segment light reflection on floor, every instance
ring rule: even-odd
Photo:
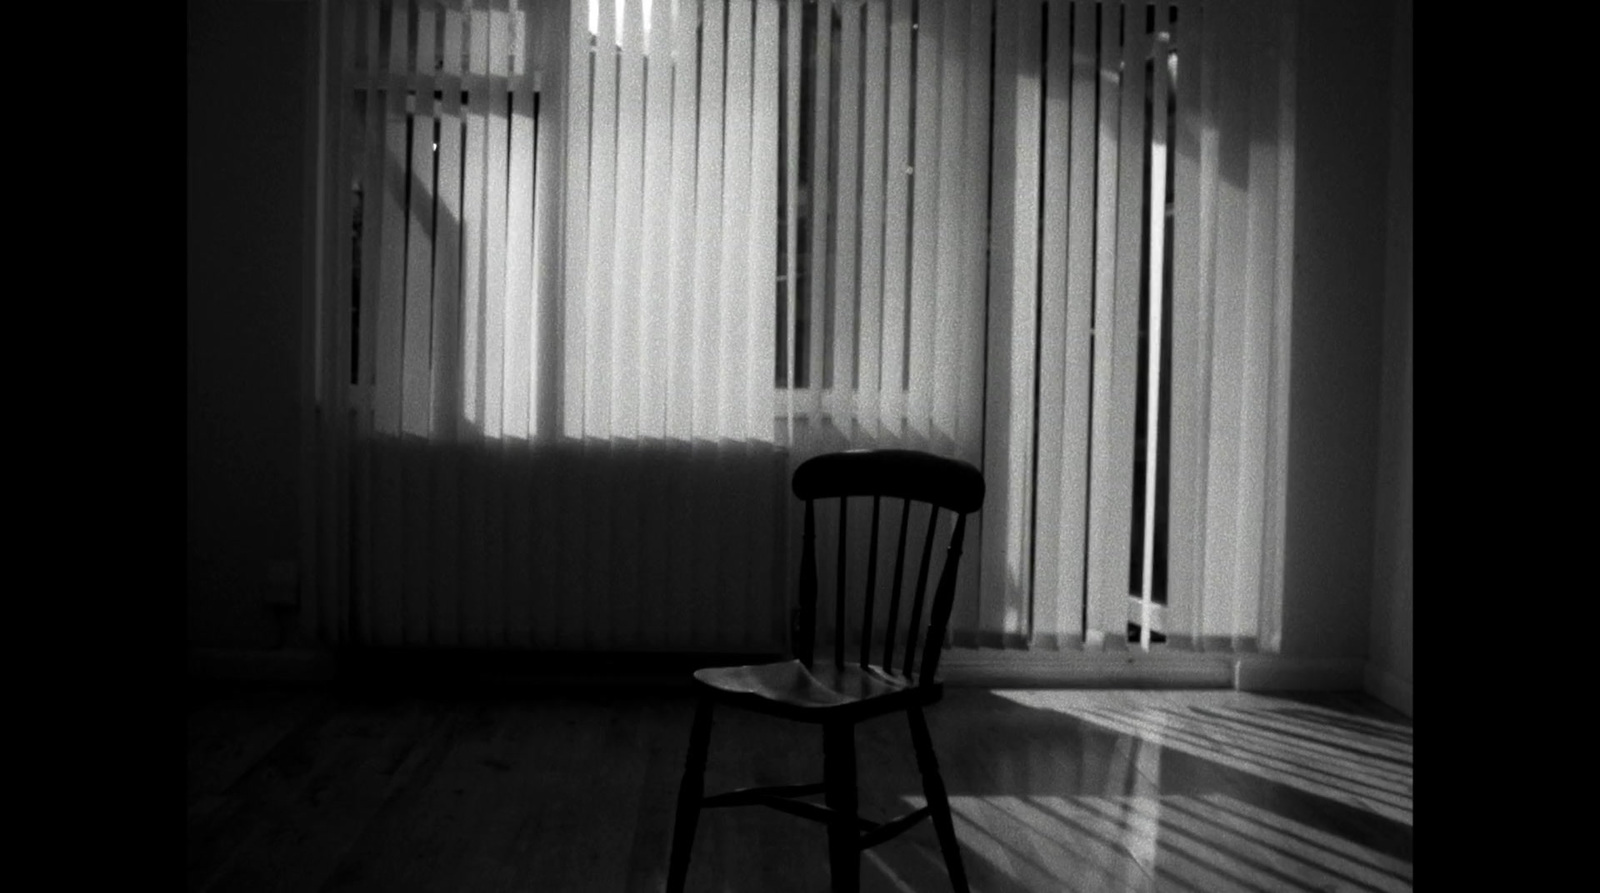
[[[1005,889],[1091,891],[1193,890],[1198,891],[1411,891],[1412,864],[1223,795],[1114,798],[1093,797],[957,796],[950,799],[965,857],[975,877],[996,872],[1012,882]],[[916,891],[887,860],[868,850],[863,874],[888,880],[880,889]],[[921,798],[906,797],[908,808],[922,806]],[[971,864],[976,858],[988,863],[986,871]],[[985,889],[975,880],[974,891]]]
[[[1031,691],[995,691],[998,696],[1029,707],[1052,710],[1173,750],[1184,752],[1314,794],[1361,808],[1405,825],[1412,825],[1412,748],[1410,728],[1397,724],[1271,697],[1234,692],[1171,693],[1158,701],[1147,695],[1135,702],[1120,703],[1104,694],[1089,692]]]
[[[1411,891],[1414,871],[1409,857],[1412,819],[1412,747],[1410,726],[1294,700],[1232,692],[1075,692],[1022,690],[993,692],[1014,704],[1070,716],[1088,731],[1117,734],[1101,790],[1064,795],[1023,793],[952,794],[951,803],[974,891],[1233,891],[1377,891]],[[897,873],[898,854],[886,859],[869,854],[864,866],[870,889],[913,890]],[[1364,813],[1360,834],[1333,833]],[[921,797],[901,797],[908,809],[921,806]],[[1404,838],[1403,845],[1389,846],[1385,831]]]

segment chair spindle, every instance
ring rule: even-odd
[[[796,651],[805,666],[809,669],[813,665],[817,592],[818,585],[816,564],[814,500],[806,500],[800,587],[800,613],[794,634]]]
[[[841,670],[844,666],[845,633],[846,629],[845,614],[845,591],[847,539],[848,496],[841,496],[839,502],[839,525],[838,550],[836,555],[837,571],[835,626],[834,634],[835,644],[835,666]]]
[[[896,553],[896,560],[889,607],[883,657],[881,666],[886,671],[892,672],[893,656],[902,583],[906,543],[908,531],[911,501],[908,497],[904,502]]]
[[[880,519],[880,495],[874,495],[870,537],[863,619],[860,636],[860,657],[859,666],[864,669],[870,665],[870,656],[874,610],[876,575],[878,562],[877,554]]]

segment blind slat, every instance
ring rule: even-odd
[[[989,135],[991,80],[991,35],[993,12],[990,0],[975,0],[967,4],[966,45],[963,54],[966,61],[965,145],[960,158],[962,209],[960,216],[962,274],[956,290],[960,357],[957,375],[960,386],[954,430],[954,455],[975,464],[982,462],[984,345],[980,335],[986,324],[986,287],[988,260],[989,159]],[[957,583],[957,596],[966,602],[970,588],[976,585],[975,562],[962,563]],[[981,517],[968,534],[974,544],[982,542]]]
[[[409,193],[403,318],[401,430],[408,435],[426,438],[430,435],[431,398],[430,353],[434,242],[434,128],[437,115],[432,64],[436,58],[434,8],[422,7],[417,10],[417,72],[413,75],[408,99],[411,136],[409,161],[405,166],[405,190]]]
[[[698,159],[695,240],[696,253],[693,325],[694,359],[694,411],[690,431],[712,427],[717,405],[720,319],[719,307],[722,293],[721,246],[723,230],[723,147],[725,142],[721,124],[724,112],[723,84],[725,59],[724,14],[714,6],[702,24],[703,34],[701,41],[700,137]]]
[[[642,7],[639,3],[622,4],[621,43],[617,51],[616,175],[615,238],[606,249],[613,253],[612,279],[614,320],[608,354],[612,358],[613,396],[613,432],[624,437],[635,435],[639,428],[640,409],[641,315],[644,305],[640,295],[639,264],[641,245],[643,204],[642,185],[645,125],[643,100],[644,74]]]
[[[1210,291],[1204,302],[1212,308],[1212,365],[1210,392],[1205,518],[1204,591],[1201,628],[1205,647],[1229,649],[1234,645],[1233,627],[1239,609],[1239,531],[1235,525],[1239,504],[1240,440],[1234,436],[1217,436],[1236,424],[1243,391],[1245,285],[1244,264],[1219,262],[1221,257],[1245,258],[1249,207],[1238,190],[1218,188],[1214,202],[1214,240]],[[1241,10],[1232,7],[1207,20],[1218,26],[1219,40],[1208,42],[1209,61],[1215,64],[1219,81],[1237,81],[1248,76],[1248,62],[1240,36]],[[1218,90],[1213,105],[1220,135],[1248,132],[1249,106],[1246,92]],[[1218,170],[1248,171],[1248,142],[1224,137],[1216,142]]]
[[[1148,324],[1145,427],[1146,431],[1142,547],[1140,559],[1142,596],[1141,645],[1151,646],[1155,584],[1160,447],[1167,434],[1161,428],[1161,383],[1165,374],[1162,353],[1165,318],[1167,223],[1166,204],[1168,153],[1168,47],[1169,8],[1166,0],[1155,0],[1154,9],[1155,34],[1151,52],[1152,68],[1150,75],[1151,112],[1150,127],[1151,160],[1146,197],[1149,222],[1148,239],[1149,326]]]
[[[486,187],[488,182],[489,56],[489,10],[486,2],[479,0],[467,8],[466,27],[469,96],[464,147],[463,198],[463,369],[467,384],[463,398],[466,408],[461,441],[470,448],[485,443],[484,421],[487,413],[485,326]],[[460,618],[462,642],[477,648],[488,644],[490,627],[488,590],[488,486],[486,464],[475,450],[463,454],[470,457],[462,467],[462,562],[464,566]]]
[[[933,397],[933,413],[938,447],[947,452],[953,451],[961,397],[962,337],[966,316],[962,308],[972,300],[965,292],[966,282],[961,238],[965,215],[975,210],[966,206],[962,160],[965,152],[965,81],[968,62],[962,42],[965,30],[961,7],[946,5],[948,19],[943,35],[947,50],[940,54],[941,71],[938,175],[941,211],[938,221],[940,251],[937,257],[937,284],[933,292],[935,309]]]
[[[1068,306],[1066,324],[1069,336],[1063,352],[1067,389],[1064,403],[1062,461],[1067,471],[1063,473],[1061,503],[1064,521],[1057,538],[1061,586],[1068,599],[1058,612],[1059,632],[1080,644],[1085,627],[1087,557],[1092,351],[1091,325],[1094,308],[1096,205],[1085,198],[1074,202],[1069,210],[1067,274]],[[1098,37],[1094,7],[1079,3],[1073,5],[1071,97],[1070,195],[1084,197],[1092,194],[1096,184],[1097,104],[1098,73],[1097,56]]]
[[[887,70],[887,3],[877,3],[864,6],[863,83],[861,171],[861,238],[858,289],[859,322],[858,351],[859,372],[857,405],[864,436],[875,440],[883,435],[883,419],[880,412],[884,251]]]
[[[751,218],[752,79],[752,3],[730,0],[727,5],[727,42],[724,132],[723,226],[728,237],[722,240],[722,287],[718,310],[720,330],[715,380],[717,397],[714,416],[716,429],[742,439],[748,433],[742,404],[752,375],[759,374],[750,366],[749,345],[744,335],[756,293],[771,294],[757,285],[758,275],[753,275],[748,234],[751,228],[772,222]],[[768,369],[759,372],[764,378]]]
[[[835,261],[831,332],[833,351],[833,375],[830,395],[832,411],[840,420],[853,420],[858,417],[855,410],[856,316],[858,309],[858,271],[860,240],[860,168],[861,4],[846,3],[838,10],[841,21],[838,74],[837,125],[838,132],[836,197],[837,217],[833,232]]]
[[[613,4],[599,4],[599,19],[593,56],[593,86],[590,131],[590,179],[584,201],[589,211],[587,288],[580,292],[585,309],[586,336],[581,349],[586,361],[583,398],[586,406],[581,436],[608,439],[613,431],[614,394],[613,343],[613,269],[616,232],[617,178],[617,71],[616,48],[611,39],[616,30]]]
[[[645,73],[647,88],[644,113],[644,146],[646,154],[643,177],[644,208],[641,235],[639,280],[650,295],[642,297],[642,315],[641,432],[646,439],[659,439],[666,436],[672,342],[668,336],[671,302],[669,256],[673,142],[673,87],[676,70],[673,57],[674,25],[669,8],[654,13],[651,29],[645,33],[646,52]]]
[[[996,420],[984,432],[983,471],[989,484],[985,501],[981,559],[981,599],[1004,599],[1004,590],[1025,579],[1027,567],[1019,550],[1025,538],[1019,514],[1023,509],[1025,479],[1012,415],[1028,412],[1014,404],[1017,388],[1012,384],[1014,349],[1016,259],[1012,244],[1029,234],[1026,226],[1018,228],[1018,183],[1022,176],[1021,145],[1017,124],[1020,76],[1018,7],[1004,2],[996,5],[994,42],[993,155],[991,169],[989,301],[985,418]],[[955,629],[979,630],[977,605],[968,608],[958,602],[950,622]]]
[[[831,6],[819,3],[814,6],[816,21],[813,33],[814,68],[813,139],[809,148],[812,189],[810,206],[811,218],[811,262],[808,304],[809,320],[808,371],[811,399],[804,409],[808,422],[817,425],[823,412],[823,396],[825,388],[825,355],[832,335],[828,316],[830,277],[829,259],[833,218],[832,195],[827,174],[830,165],[831,111],[833,105],[832,74]]]
[[[1133,460],[1137,450],[1135,423],[1137,392],[1143,235],[1142,198],[1145,153],[1149,146],[1145,123],[1145,62],[1150,44],[1145,27],[1147,5],[1145,0],[1125,0],[1121,62],[1122,74],[1118,146],[1120,151],[1117,191],[1115,297],[1107,326],[1097,322],[1097,332],[1106,331],[1110,339],[1111,386],[1107,392],[1109,421],[1103,473],[1095,485],[1106,497],[1104,519],[1107,534],[1103,550],[1094,554],[1104,562],[1103,590],[1090,588],[1091,596],[1099,600],[1108,647],[1126,648],[1133,508]],[[1091,519],[1092,527],[1101,519]]]
[[[382,209],[380,286],[375,309],[377,336],[372,390],[374,402],[373,425],[377,435],[395,437],[400,433],[403,374],[403,349],[405,258],[408,209],[405,202],[408,163],[405,90],[391,86],[385,96],[384,145],[379,193]],[[402,641],[405,631],[403,532],[399,524],[375,524],[371,541],[373,575],[371,583],[374,605],[389,608],[376,613],[376,631],[387,641]],[[372,449],[369,454],[372,465],[371,509],[383,518],[402,518],[401,470],[394,450]],[[396,10],[391,19],[388,51],[391,75],[407,74],[410,58],[406,50],[408,29],[406,10]]]
[[[1068,304],[1072,297],[1067,289],[1068,208],[1076,203],[1068,189],[1071,112],[1070,99],[1071,3],[1055,0],[1046,7],[1045,47],[1043,220],[1041,228],[1038,435],[1039,444],[1036,525],[1045,536],[1058,536],[1063,527],[1063,490],[1076,469],[1064,460],[1069,340],[1081,334],[1067,327]],[[1061,563],[1062,552],[1057,541],[1056,548],[1039,548],[1035,558],[1033,590],[1042,594],[1035,601],[1032,634],[1056,633],[1062,624],[1057,614],[1071,608],[1076,585],[1064,585]]]
[[[939,194],[939,157],[940,61],[944,37],[943,20],[944,4],[938,0],[921,0],[917,6],[915,113],[913,140],[911,298],[913,303],[909,358],[911,387],[908,399],[913,434],[920,443],[933,444],[934,432],[932,425],[933,409],[931,384],[935,379],[935,314],[933,310],[938,297],[937,280]]]
[[[1105,447],[1112,442],[1112,391],[1115,354],[1111,336],[1116,304],[1117,194],[1119,156],[1121,6],[1101,5],[1099,20],[1098,66],[1100,89],[1098,101],[1098,156],[1096,190],[1096,237],[1091,442],[1095,445],[1091,459],[1091,479],[1098,485],[1091,488],[1089,560],[1086,588],[1088,622],[1085,637],[1087,647],[1105,648],[1107,638],[1125,634],[1125,593],[1116,591],[1119,568],[1105,558],[1109,532],[1099,525],[1112,515],[1112,486],[1098,487],[1099,482],[1108,479],[1111,458]]]
[[[921,302],[914,296],[907,297],[907,266],[912,159],[910,155],[912,78],[912,3],[908,0],[896,0],[890,12],[888,62],[887,135],[885,167],[882,346],[882,365],[878,412],[896,436],[905,435],[907,311]]]
[[[805,68],[802,59],[804,7],[803,0],[787,0],[784,12],[784,124],[785,142],[783,159],[785,226],[783,303],[785,315],[783,355],[786,364],[780,379],[785,386],[785,441],[793,444],[796,410],[795,393],[801,385],[805,359],[799,355],[800,339],[799,335],[800,265],[799,210],[804,198],[799,192],[801,159],[801,103]]]
[[[751,221],[748,232],[752,286],[749,293],[750,315],[745,331],[749,368],[745,383],[744,407],[746,414],[743,427],[750,442],[768,440],[773,436],[775,404],[772,387],[778,329],[776,322],[778,210],[777,180],[778,170],[779,110],[775,104],[779,93],[779,11],[773,3],[758,3],[755,10],[753,64],[752,154],[750,167]]]

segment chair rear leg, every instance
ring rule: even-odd
[[[856,766],[854,742],[854,726],[849,723],[824,725],[824,776],[826,804],[840,819],[828,825],[828,835],[833,893],[859,893],[859,861],[860,857]]]
[[[920,706],[913,706],[907,711],[918,764],[923,780],[924,794],[928,801],[934,825],[953,888],[958,893],[968,893],[969,889],[946,792],[938,767],[925,717]]]
[[[703,780],[712,723],[713,702],[707,698],[700,698],[697,705],[684,772],[678,797],[666,888],[667,893],[683,893],[703,793]]]

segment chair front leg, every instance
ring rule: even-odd
[[[910,707],[908,714],[916,757],[923,780],[924,793],[929,805],[933,822],[953,888],[958,893],[968,893],[969,889],[946,792],[933,749],[930,735],[922,709],[918,705]]]
[[[678,797],[666,888],[667,893],[683,893],[703,793],[703,778],[707,757],[712,721],[713,702],[708,698],[700,698],[697,705],[684,772]]]
[[[830,861],[833,893],[858,893],[860,856],[856,767],[853,723],[840,723],[824,725],[824,771],[825,801],[836,817],[828,826]]]

